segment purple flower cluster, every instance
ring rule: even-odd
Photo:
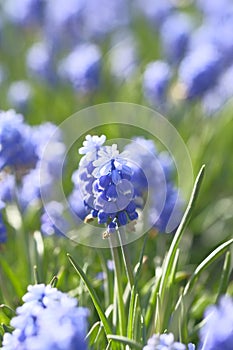
[[[77,185],[80,189],[83,196],[83,201],[91,213],[92,217],[98,219],[98,224],[107,224],[107,234],[112,233],[121,226],[127,225],[129,221],[136,220],[138,216],[136,209],[136,205],[134,202],[134,188],[131,182],[132,170],[126,165],[127,161],[124,154],[119,154],[116,144],[109,146],[102,146],[107,138],[103,135],[100,137],[87,135],[84,145],[80,150],[80,154],[85,154],[81,160],[79,169],[77,175]]]
[[[187,346],[182,343],[174,341],[174,336],[171,332],[167,334],[155,334],[148,340],[147,345],[143,347],[143,350],[186,350],[188,346],[188,350],[195,350],[195,346],[191,343]]]
[[[150,197],[148,209],[143,219],[147,221],[149,228],[154,227],[161,232],[173,231],[179,223],[181,216],[181,201],[178,195],[178,190],[174,187],[171,176],[171,166],[169,157],[158,153],[152,141],[141,138],[136,139],[131,143],[126,146],[124,151],[120,155],[116,144],[109,146],[104,145],[106,138],[103,134],[101,137],[88,135],[84,142],[84,146],[80,149],[80,153],[85,155],[81,158],[79,168],[73,175],[73,181],[75,185],[72,200],[70,204],[76,214],[82,219],[85,214],[88,219],[90,214],[92,218],[97,218],[98,223],[107,226],[106,236],[120,227],[138,219],[138,210],[142,210],[147,200],[148,193],[150,193]],[[85,204],[86,210],[79,204],[72,204],[75,198]]]
[[[0,197],[0,201],[7,203],[16,201],[19,205],[21,210],[25,211],[30,207],[36,204],[40,205],[41,197],[41,191],[49,197],[53,192],[55,183],[61,168],[62,168],[65,149],[62,139],[62,136],[55,125],[51,123],[45,123],[38,126],[29,126],[23,119],[22,115],[16,114],[14,110],[10,110],[6,112],[0,112],[0,174],[1,178]]]
[[[23,298],[24,304],[16,309],[16,316],[12,318],[11,325],[15,330],[11,333],[5,333],[3,340],[3,345],[2,349],[7,350],[49,350],[53,349],[62,350],[71,350],[75,349],[86,350],[87,346],[85,339],[87,328],[87,322],[88,310],[77,306],[77,300],[68,296],[68,295],[57,290],[49,285],[39,284],[32,286],[28,286],[28,291]]]

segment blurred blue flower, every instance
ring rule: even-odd
[[[43,80],[49,83],[54,84],[56,80],[56,76],[54,66],[53,59],[53,55],[52,48],[48,47],[48,45],[44,42],[38,42],[33,44],[27,53],[26,60],[27,67],[29,74],[30,74],[40,80]]]
[[[67,231],[69,227],[68,221],[64,218],[64,207],[61,203],[54,201],[53,201],[45,205],[46,206],[44,212],[41,217],[41,231],[44,235],[48,236],[55,235],[60,236],[64,236]]]
[[[44,173],[45,171],[52,175],[55,179],[59,175],[64,163],[65,146],[63,142],[63,138],[61,130],[54,124],[49,122],[46,122],[32,128],[32,138],[35,145],[35,150],[37,155],[41,162]]]
[[[5,166],[9,166],[15,169],[18,167],[28,168],[29,167],[35,166],[37,159],[38,159],[35,150],[34,144],[31,138],[31,128],[23,122],[23,116],[17,113],[13,110],[9,110],[7,111],[0,111],[0,169],[4,168]]]
[[[178,62],[182,59],[185,54],[188,47],[190,36],[192,29],[193,25],[192,24],[191,17],[187,15],[178,13],[180,14],[175,14],[170,16],[165,20],[160,29],[160,34],[162,45],[163,50],[168,60],[173,64]]]
[[[135,202],[139,208],[143,208],[145,203],[148,201],[148,208],[144,220],[147,220],[150,227],[154,227],[161,232],[173,231],[178,225],[182,216],[182,201],[178,191],[173,182],[172,177],[173,164],[169,155],[163,152],[159,153],[155,147],[153,141],[139,137],[134,139],[130,144],[125,147],[126,151],[130,154],[129,159],[129,164],[132,169],[133,173],[131,180],[136,192],[136,197]]]
[[[34,206],[40,204],[41,196],[41,191],[45,197],[46,194],[48,199],[51,194],[53,189],[54,178],[46,171],[41,169],[39,163],[36,168],[32,170],[22,178],[21,183],[18,189],[18,199],[20,206],[23,211],[27,210],[30,206]]]
[[[85,3],[85,9],[83,21],[84,21],[83,26],[84,27],[83,34],[86,39],[100,39],[104,38],[115,30],[119,30],[121,28],[126,26],[129,22],[129,12],[128,1],[122,0],[110,0],[112,1],[104,0],[87,0]]]
[[[226,13],[232,5],[232,2],[229,0],[204,0],[206,1],[201,0],[197,0],[197,7],[207,16],[217,16],[217,17],[223,13]]]
[[[28,291],[23,298],[24,304],[16,310],[17,314],[11,321],[11,326],[15,328],[12,334],[5,333],[3,341],[3,350],[10,350],[20,349],[29,350],[49,350],[53,349],[66,350],[71,350],[75,349],[86,350],[87,346],[85,339],[87,328],[87,319],[88,313],[87,309],[81,307],[77,307],[77,303],[76,299],[72,298],[67,295],[48,285],[40,284],[28,287]]]
[[[5,225],[3,221],[2,213],[2,209],[6,206],[5,205],[0,199],[0,244],[5,243],[7,239],[7,234]]]
[[[199,347],[200,350],[231,350],[233,345],[233,301],[232,297],[226,295],[221,297],[218,305],[213,305],[208,307],[205,312],[205,322],[203,326],[200,331],[200,339],[201,343]]]
[[[168,64],[162,61],[156,61],[149,63],[146,67],[143,77],[143,90],[145,96],[151,104],[157,107],[163,108],[166,102],[167,96],[167,92],[171,78],[172,74],[171,69]]]
[[[30,85],[27,81],[14,81],[10,86],[8,90],[7,97],[10,104],[15,108],[23,112],[27,109],[28,105],[29,102],[32,96],[32,89]]]
[[[15,199],[16,195],[16,183],[15,176],[4,171],[0,173],[0,201],[3,201],[4,203],[8,203],[13,201]]]
[[[82,93],[86,93],[90,92],[94,90],[98,87],[100,78],[101,58],[101,54],[99,49],[96,45],[92,44],[84,44],[75,48],[60,64],[59,70],[61,77],[69,81],[78,92]]]
[[[135,40],[131,37],[125,38],[125,34],[123,32],[124,39],[117,43],[113,46],[109,53],[110,65],[111,73],[113,77],[120,81],[124,80],[128,80],[135,72],[138,65],[137,53]]]
[[[179,77],[180,81],[184,86],[186,90],[186,96],[191,99],[199,97],[215,86],[217,82],[221,72],[221,58],[219,53],[217,49],[212,45],[203,45],[190,52],[182,61],[179,70]]]
[[[6,15],[9,19],[11,21],[16,24],[22,25],[23,26],[27,26],[41,22],[43,15],[43,5],[44,1],[42,0],[21,0],[20,2],[16,0],[9,0],[5,2],[4,3],[3,9]]]
[[[45,23],[44,27],[47,39],[52,45],[54,50],[57,51],[70,46],[77,41],[80,37],[83,24],[82,16],[85,3],[85,0],[47,0],[45,6]]]
[[[174,341],[174,336],[171,332],[167,334],[155,334],[148,340],[147,345],[143,347],[143,350],[186,350],[187,348],[183,343],[177,342]],[[194,345],[190,343],[188,346],[188,350],[195,350],[195,346]]]
[[[156,0],[158,1],[150,0],[138,0],[138,7],[141,12],[150,20],[151,24],[157,26],[161,25],[166,18],[171,14],[174,9],[174,7],[170,1],[168,0]]]

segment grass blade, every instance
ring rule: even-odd
[[[115,341],[113,342],[118,342],[122,344],[130,346],[131,349],[138,349],[142,350],[142,344],[140,344],[126,337],[122,336],[115,335],[111,334],[110,334],[106,337],[110,340]]]
[[[68,258],[70,261],[75,270],[78,274],[82,280],[85,284],[88,290],[95,307],[98,314],[103,325],[106,335],[107,337],[107,335],[112,333],[110,325],[107,319],[103,310],[100,302],[96,293],[91,284],[91,283],[85,274],[82,269],[73,259],[69,254],[67,254]]]

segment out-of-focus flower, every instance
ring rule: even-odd
[[[158,1],[150,0],[138,0],[138,6],[140,10],[150,21],[152,25],[156,25],[157,26],[161,25],[166,18],[171,14],[174,8],[173,4],[168,0],[156,0]]]
[[[136,46],[135,42],[133,38],[129,37],[121,41],[114,46],[111,50],[109,54],[110,64],[110,69],[112,74],[114,78],[118,79],[120,81],[129,79],[134,73],[137,67],[137,57]]]
[[[132,182],[136,192],[136,202],[137,206],[143,208],[145,201],[149,200],[147,212],[144,220],[148,220],[149,227],[154,227],[161,232],[173,231],[179,224],[182,214],[182,202],[177,189],[174,185],[171,177],[172,169],[172,163],[169,155],[165,156],[163,153],[159,154],[154,145],[153,141],[138,137],[133,140],[134,141],[125,147],[125,148],[129,155],[129,163],[133,171]]]
[[[197,0],[197,7],[207,16],[218,16],[225,12],[225,13],[228,11],[232,4],[232,2],[228,0],[207,0],[203,1],[201,0]]]
[[[147,345],[143,347],[143,350],[186,350],[187,348],[184,344],[179,342],[175,342],[173,333],[169,333],[167,334],[155,334],[148,340]],[[188,346],[188,350],[195,350],[195,346],[194,345],[190,343]]]
[[[26,26],[40,22],[42,18],[43,14],[43,0],[21,0],[20,2],[16,0],[10,0],[5,2],[4,3],[4,11],[7,16],[13,23],[18,24],[24,26]]]
[[[53,56],[52,49],[48,47],[48,45],[43,42],[37,42],[29,49],[27,53],[26,62],[29,73],[30,74],[34,76],[40,80],[43,80],[52,84],[55,82],[56,78],[53,61]]]
[[[201,343],[199,348],[202,350],[231,350],[233,343],[233,299],[228,296],[222,296],[218,305],[213,305],[208,307],[205,312],[205,323],[200,332],[200,337]]]
[[[10,85],[7,96],[9,103],[15,108],[21,111],[24,111],[27,107],[30,100],[32,96],[32,91],[31,87],[27,81],[15,81]]]
[[[0,244],[3,243],[5,243],[7,239],[7,234],[5,225],[3,221],[2,212],[2,210],[4,207],[5,206],[3,202],[0,199]]]
[[[64,217],[64,207],[61,203],[54,201],[52,201],[46,205],[45,210],[41,217],[41,230],[44,235],[48,236],[55,235],[60,236],[64,236],[67,231],[69,226],[68,223]]]
[[[45,170],[55,178],[58,176],[62,168],[64,161],[65,146],[62,139],[62,135],[61,131],[55,124],[48,122],[39,125],[32,128],[32,138],[34,142],[35,146],[35,150],[41,162],[42,169],[45,173]]]
[[[66,350],[72,350],[77,348],[81,350],[86,350],[87,346],[85,339],[87,327],[87,319],[88,313],[87,309],[81,307],[77,307],[77,303],[76,299],[72,298],[67,295],[48,285],[39,284],[37,285],[28,287],[28,291],[23,298],[24,304],[16,310],[18,314],[11,321],[11,326],[15,328],[12,334],[5,333],[3,341],[3,350],[10,350],[20,349],[29,350],[49,350],[53,349]]]
[[[38,158],[35,152],[34,142],[31,139],[31,128],[23,122],[23,115],[17,114],[13,109],[8,111],[0,111],[0,169],[4,168],[5,166],[9,166],[14,168],[21,167],[26,168],[34,166]]]
[[[110,1],[106,0],[98,0],[100,1],[93,0],[89,0],[85,2],[84,23],[84,36],[88,39],[101,39],[112,33],[116,29],[118,30],[123,27],[127,25],[129,21],[129,14],[128,1],[122,0],[114,0]]]
[[[3,201],[4,203],[8,203],[13,201],[14,200],[16,195],[15,191],[16,185],[15,176],[6,172],[2,171],[0,174],[0,201]]]
[[[218,51],[214,46],[210,45],[206,45],[199,47],[192,51],[185,57],[181,63],[179,70],[179,78],[181,82],[185,86],[187,98],[196,98],[201,96],[216,85],[218,79],[221,72],[221,59],[220,55]]]
[[[96,45],[92,44],[84,44],[79,46],[70,53],[60,64],[59,70],[61,77],[62,77],[72,83],[73,87],[80,93],[86,93],[90,92],[94,90],[98,87],[100,78],[101,56],[100,50]]]
[[[160,29],[160,33],[162,44],[163,50],[168,60],[173,64],[179,62],[183,57],[188,47],[190,36],[192,29],[192,24],[191,19],[188,15],[180,14],[175,14],[168,17],[164,22]]]
[[[168,87],[172,76],[171,69],[167,63],[162,61],[156,61],[148,64],[146,67],[143,78],[143,89],[145,97],[147,98],[152,105],[162,108],[164,107],[166,100]]]
[[[47,40],[51,43],[55,51],[64,47],[70,46],[80,38],[81,31],[83,24],[82,16],[85,3],[85,0],[69,0],[65,1],[61,0],[47,0],[45,8],[45,28]]]

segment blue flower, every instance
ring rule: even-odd
[[[23,0],[19,2],[16,0],[10,0],[4,3],[4,9],[5,13],[12,22],[23,26],[27,26],[32,24],[37,23],[41,20],[43,12],[43,0]]]
[[[162,108],[166,102],[167,92],[172,75],[171,70],[168,64],[162,61],[155,61],[147,65],[143,77],[143,90],[145,96],[151,104]]]
[[[34,76],[40,80],[43,80],[49,83],[53,84],[56,80],[56,76],[53,63],[53,53],[50,47],[44,42],[36,42],[38,43],[34,43],[32,47],[28,50],[26,60],[27,68],[29,72],[32,76]]]
[[[187,98],[191,99],[196,98],[201,96],[216,85],[221,72],[221,58],[218,50],[212,45],[206,44],[196,48],[195,50],[190,52],[182,61],[179,70],[179,78],[181,82],[184,86],[186,90],[186,94]]]
[[[219,304],[210,306],[206,309],[204,317],[205,317],[205,323],[200,332],[200,337],[201,343],[199,348],[202,350],[231,350],[233,345],[233,299],[227,295],[221,297]]]
[[[68,222],[64,217],[64,207],[61,203],[54,201],[51,202],[47,204],[44,212],[41,217],[41,231],[44,235],[48,236],[55,235],[60,236],[64,236],[66,233],[69,227]]]
[[[15,81],[10,85],[7,96],[9,103],[15,108],[21,111],[25,111],[32,96],[32,91],[31,87],[27,81]]]
[[[139,208],[143,208],[149,194],[148,208],[145,219],[148,223],[150,227],[154,227],[161,232],[165,232],[170,231],[170,226],[173,231],[178,225],[182,215],[182,202],[180,198],[179,193],[173,183],[171,174],[173,169],[171,157],[163,152],[159,154],[154,145],[153,141],[139,137],[132,140],[134,141],[125,147],[126,151],[130,154],[129,161],[129,165],[133,172],[131,181],[135,189],[136,197],[135,202]]]
[[[82,194],[84,203],[91,214],[93,218],[97,218],[99,224],[106,224],[107,227],[106,236],[113,232],[121,226],[127,225],[129,221],[136,220],[138,216],[134,202],[134,188],[130,180],[132,173],[131,168],[127,166],[126,152],[120,155],[116,144],[109,146],[102,145],[105,140],[105,136],[101,138],[88,136],[83,147],[80,152],[85,153],[84,160],[90,153],[89,161],[80,161],[80,166],[77,172],[73,173],[73,180],[76,185],[76,189]]]
[[[166,18],[173,12],[174,8],[174,7],[169,0],[156,0],[158,1],[150,0],[138,0],[138,4],[139,8],[143,13],[150,21],[152,25],[156,25],[157,26],[161,25]]]
[[[66,350],[71,350],[75,349],[86,350],[87,346],[85,339],[87,327],[87,321],[88,311],[81,307],[77,307],[77,303],[76,299],[72,298],[67,295],[48,285],[39,284],[37,285],[28,287],[28,291],[23,298],[24,304],[16,310],[17,314],[11,321],[11,326],[15,328],[12,334],[5,333],[3,341],[3,350],[11,350],[15,349],[30,350],[49,350],[53,349]]]
[[[122,167],[122,165],[126,164],[127,160],[125,159],[125,155],[120,155],[116,144],[111,145],[113,146],[106,146],[99,150],[98,153],[98,157],[93,163],[93,164],[95,168],[93,172],[93,176],[97,178],[99,178],[102,176],[107,175],[111,170],[113,165],[116,168]]]
[[[143,350],[186,350],[187,348],[183,343],[177,342],[174,341],[174,336],[171,332],[167,334],[155,334],[148,340],[147,345],[143,347]],[[195,350],[195,346],[194,345],[190,343],[188,346],[188,350]]]
[[[38,158],[35,152],[34,144],[31,138],[31,128],[23,122],[23,115],[17,114],[14,110],[10,110],[5,112],[0,110],[0,169],[4,168],[5,166],[9,166],[15,169],[19,167],[27,168],[35,166]]]
[[[88,154],[99,151],[100,146],[101,146],[105,143],[106,139],[106,136],[104,135],[99,136],[101,137],[94,135],[95,136],[87,135],[86,135],[85,139],[86,139],[83,143],[83,147],[80,148],[79,151],[80,154]]]
[[[94,90],[98,87],[99,83],[100,75],[100,68],[101,54],[99,49],[96,45],[92,44],[83,44],[74,49],[61,63],[59,69],[61,77],[62,77],[72,83],[73,87],[79,92],[84,94],[90,92]]]
[[[182,14],[176,14],[168,17],[164,22],[160,29],[160,33],[163,50],[168,60],[172,63],[176,63],[180,61],[183,57],[188,47],[191,32],[192,28],[192,23],[190,17],[186,15]]]

